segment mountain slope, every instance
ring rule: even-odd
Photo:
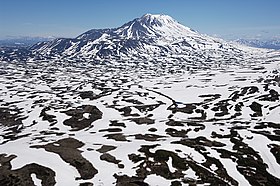
[[[195,58],[200,59],[217,58],[228,59],[232,57],[241,57],[245,55],[246,51],[236,45],[230,44],[222,40],[203,35],[189,28],[182,25],[168,15],[155,15],[147,14],[139,18],[137,18],[125,24],[118,28],[108,29],[96,29],[90,30],[82,34],[75,38],[69,39],[60,38],[55,40],[36,44],[31,49],[33,54],[45,57],[52,57],[57,56],[84,59],[141,59],[149,60],[160,59],[166,60],[173,58],[183,60],[189,60]]]

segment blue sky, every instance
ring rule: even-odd
[[[234,37],[254,37],[258,36],[263,37],[280,37],[280,0],[182,0],[102,0],[0,0],[0,39],[6,38],[10,36],[45,36],[68,37],[74,37],[92,28],[108,28],[117,27],[137,17],[140,17],[146,13],[159,14],[167,14],[186,26],[190,27],[202,33],[213,35],[217,35],[225,38]]]

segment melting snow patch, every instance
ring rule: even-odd
[[[190,168],[188,170],[183,173],[187,176],[185,178],[199,179],[198,178],[198,176],[196,176],[196,172],[194,171]]]
[[[215,171],[219,168],[214,164],[212,164],[210,167],[212,171]]]
[[[89,113],[84,113],[83,116],[84,118],[89,119],[91,114]]]
[[[42,184],[41,185],[41,180],[36,177],[36,174],[32,173],[34,174],[31,174],[32,179],[35,185],[37,186],[41,186]]]
[[[169,168],[170,172],[174,173],[176,170],[172,165],[172,159],[170,156],[169,159],[167,163]]]

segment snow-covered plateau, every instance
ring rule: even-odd
[[[37,44],[23,53],[18,50],[1,50],[0,60],[0,185],[22,185],[65,186],[86,185],[107,186],[149,186],[212,185],[280,185],[280,103],[279,99],[280,85],[280,53],[276,51],[252,48],[230,43],[198,33],[180,24],[169,16],[147,14],[115,29],[91,30],[73,39],[56,39],[52,41]]]

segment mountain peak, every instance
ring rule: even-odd
[[[162,26],[166,24],[170,24],[175,23],[177,22],[171,17],[167,15],[163,14],[147,14],[143,15],[140,19],[139,17],[139,21],[144,23],[149,26]]]
[[[191,35],[197,34],[193,30],[179,23],[174,19],[171,17],[167,15],[161,14],[146,14],[141,17],[133,20],[127,23],[120,27],[116,30],[116,33],[124,37],[129,38],[153,38],[157,37],[158,38],[162,38],[172,40],[184,37],[188,37]]]
[[[171,16],[164,14],[154,14],[146,13],[148,14],[144,14],[141,18],[157,19],[167,19],[174,20]]]

